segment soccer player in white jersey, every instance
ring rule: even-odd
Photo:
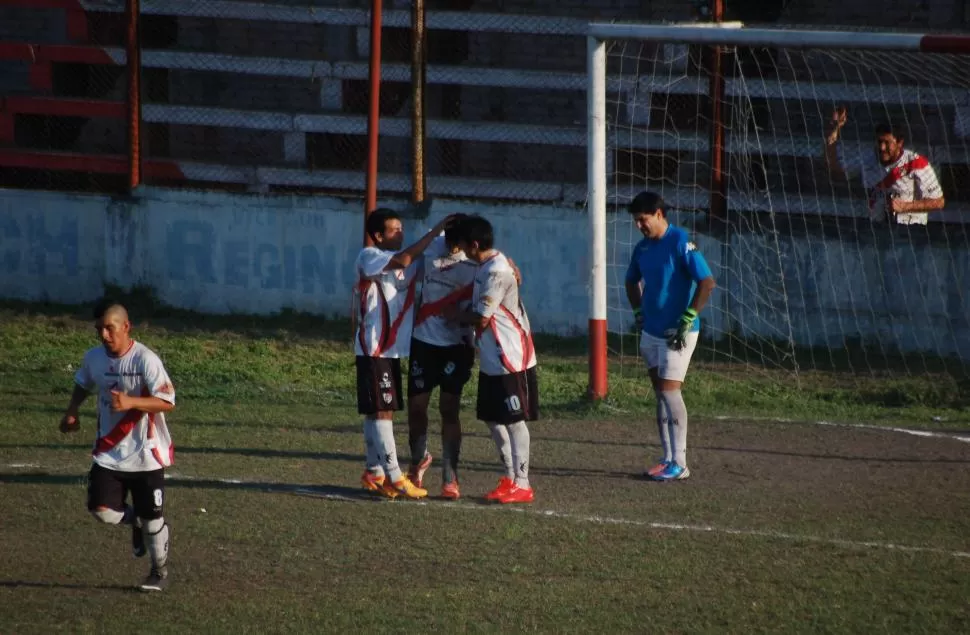
[[[839,176],[860,174],[867,193],[870,219],[877,221],[884,219],[897,226],[925,226],[928,221],[928,213],[943,209],[946,200],[934,169],[926,158],[905,147],[905,133],[887,123],[877,125],[875,131],[875,147],[872,153],[844,152],[839,144],[840,134],[847,121],[846,109],[841,107],[833,111],[825,137],[825,158],[830,171]]]
[[[638,229],[644,237],[634,248],[625,279],[626,294],[641,331],[640,351],[645,361],[657,401],[656,417],[663,456],[658,464],[648,469],[646,474],[651,478],[664,481],[684,479],[690,476],[686,455],[687,445],[687,411],[681,390],[699,334],[698,314],[702,311],[715,287],[715,282],[707,263],[684,229],[668,224],[663,198],[653,192],[642,192],[635,197],[628,209]]]
[[[470,216],[461,223],[461,246],[468,258],[480,264],[475,279],[470,313],[458,316],[460,320],[474,326],[480,357],[480,367],[477,403],[477,417],[488,425],[505,469],[497,487],[486,495],[486,499],[506,503],[531,503],[534,499],[534,491],[529,481],[530,435],[526,422],[538,420],[539,397],[536,370],[537,363],[529,320],[519,296],[519,288],[514,270],[507,257],[495,248],[493,228],[487,220],[478,216]]]
[[[400,216],[391,209],[377,209],[368,216],[365,229],[375,245],[361,249],[355,264],[358,303],[357,328],[355,340],[358,412],[365,417],[363,426],[366,448],[366,468],[360,480],[364,488],[392,498],[399,496],[412,499],[426,497],[427,491],[413,484],[401,471],[398,462],[392,422],[393,412],[402,409],[402,380],[400,359],[409,355],[417,283],[421,270],[421,255],[452,219],[448,216],[412,246],[402,250],[404,234]]]
[[[79,407],[91,393],[97,392],[97,437],[93,450],[93,462],[88,481],[88,509],[99,521],[112,525],[131,524],[133,554],[138,557],[150,555],[152,569],[140,588],[145,591],[162,591],[170,581],[167,564],[169,548],[169,528],[163,515],[164,493],[164,469],[173,463],[173,447],[164,415],[174,409],[175,393],[172,383],[161,361],[153,351],[130,338],[131,326],[126,309],[122,305],[102,303],[95,313],[95,326],[102,345],[88,351],[75,375],[75,388],[60,425],[62,433],[76,432],[80,428]],[[126,500],[130,492],[131,505]]]
[[[459,245],[462,215],[456,215],[455,220],[445,231],[444,235],[434,239],[424,255],[424,271],[420,304],[417,310],[410,350],[410,368],[408,386],[408,417],[411,460],[408,477],[417,487],[423,487],[423,476],[433,460],[427,448],[428,412],[432,391],[439,386],[439,409],[442,420],[442,497],[454,500],[460,497],[457,469],[460,453],[462,436],[459,415],[462,390],[471,376],[475,355],[472,329],[449,319],[447,314],[453,310],[466,311],[470,308],[477,263],[467,258]]]

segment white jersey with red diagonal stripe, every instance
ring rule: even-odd
[[[537,365],[529,319],[519,296],[519,288],[512,268],[504,254],[497,251],[479,266],[475,279],[471,311],[488,319],[488,324],[476,334],[480,356],[480,371],[487,375],[499,375],[519,373]]]
[[[120,357],[113,357],[101,346],[88,350],[75,376],[75,382],[88,392],[97,393],[98,435],[92,454],[95,463],[108,469],[126,472],[152,471],[170,466],[174,459],[174,448],[163,413],[150,414],[139,410],[112,411],[112,391],[119,391],[134,397],[152,396],[175,404],[175,390],[161,361],[155,353],[140,343],[132,341],[128,350]]]
[[[880,162],[875,152],[858,148],[855,156],[845,153],[840,155],[843,165],[850,173],[861,172],[862,181],[867,192],[870,215],[874,220],[881,220],[886,218],[888,200],[893,199],[910,202],[917,200],[943,198],[942,189],[936,174],[927,158],[909,149],[904,149],[898,159],[890,164],[885,165]],[[897,214],[895,218],[896,223],[907,225],[912,224],[923,225],[927,224],[928,218],[927,212]]]
[[[421,259],[416,259],[407,268],[384,270],[396,253],[375,247],[367,247],[362,249],[355,263],[356,285],[358,296],[357,332],[355,338],[355,351],[358,356],[397,358],[408,357],[413,323],[413,313],[418,275],[421,269]]]
[[[448,306],[457,305],[459,311],[466,312],[470,309],[475,276],[478,264],[468,259],[462,251],[451,253],[442,237],[437,237],[424,254],[424,271],[421,294],[421,301],[415,319],[413,337],[423,342],[437,346],[449,346],[472,343],[473,330],[443,317],[443,312]]]

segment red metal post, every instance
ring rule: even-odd
[[[126,7],[127,28],[126,51],[126,63],[128,82],[127,88],[129,183],[129,190],[137,188],[142,182],[141,125],[142,121],[141,104],[141,44],[140,21],[140,0],[127,0]]]
[[[364,215],[365,227],[368,216],[377,207],[377,191],[380,103],[381,59],[382,0],[372,0],[371,5],[370,40],[369,81],[368,142],[368,150],[366,180],[366,197]],[[369,246],[373,244],[365,229],[364,234],[364,245]]]
[[[426,58],[427,47],[426,40],[426,21],[425,0],[412,0],[411,64],[412,108],[412,201],[417,204],[425,199],[426,182],[425,163],[425,142],[426,138],[425,127],[426,117],[425,110]]]
[[[710,188],[710,208],[711,220],[718,225],[722,225],[727,219],[727,193],[728,183],[725,172],[726,162],[724,107],[725,80],[723,74],[723,48],[719,46],[711,46],[709,53],[709,89],[711,125],[710,134],[711,171]],[[722,22],[724,15],[724,0],[711,0],[711,19],[715,22]]]

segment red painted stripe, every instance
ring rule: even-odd
[[[16,114],[29,114],[97,118],[123,118],[127,116],[125,102],[115,101],[46,97],[27,97],[8,97],[3,100],[1,109]]]
[[[471,299],[473,294],[473,285],[469,284],[435,301],[422,305],[418,311],[415,321],[415,325],[421,324],[429,318],[433,316],[440,315],[445,307],[467,300]]]
[[[921,38],[919,48],[921,52],[963,54],[970,54],[970,37],[958,35],[925,35]]]
[[[87,15],[83,9],[68,9],[66,13],[66,26],[67,38],[72,41],[77,41],[84,42],[88,40],[88,26]]]
[[[114,61],[103,48],[77,45],[35,45],[26,43],[6,42],[0,42],[0,59],[34,62],[63,62],[99,65],[115,65]]]
[[[128,170],[128,158],[123,156],[41,152],[0,148],[0,167],[21,168],[76,172],[86,172],[110,174],[126,174]],[[144,166],[146,175],[155,178],[169,180],[186,180],[184,174],[178,166],[177,162],[156,160],[146,162]]]

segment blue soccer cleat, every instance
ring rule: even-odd
[[[676,463],[670,463],[663,471],[655,475],[653,478],[658,481],[663,481],[682,480],[690,477],[690,472],[688,467],[681,466]]]

